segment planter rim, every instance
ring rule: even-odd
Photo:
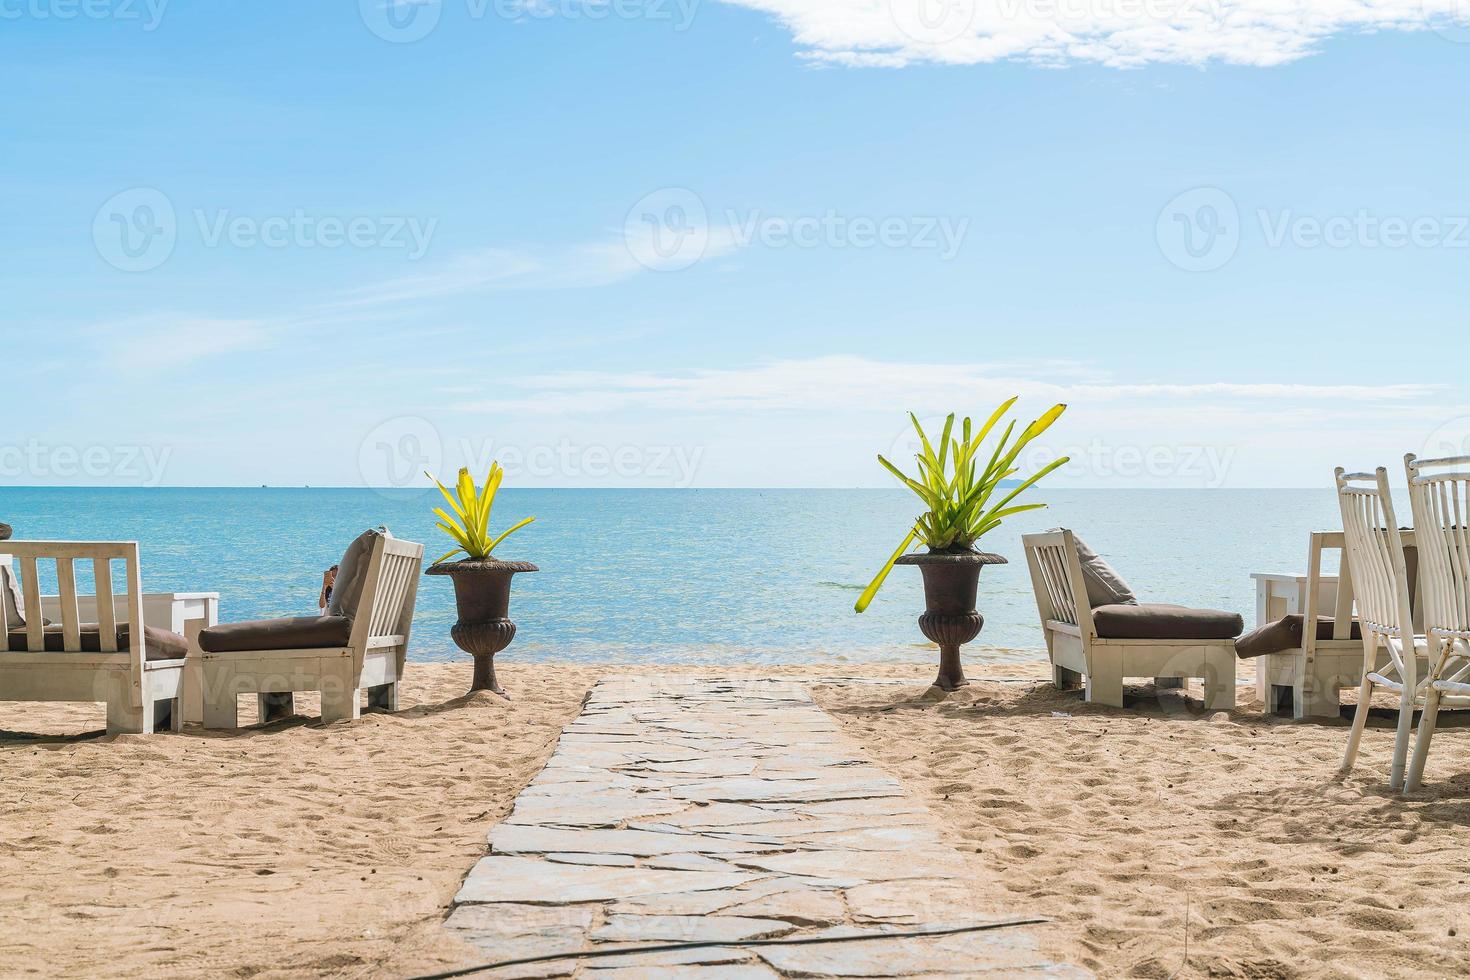
[[[531,562],[523,561],[505,561],[491,557],[486,559],[464,559],[456,561],[438,563],[425,570],[426,575],[453,575],[461,573],[490,572],[504,572],[511,573],[539,571],[539,567]]]
[[[972,551],[966,552],[941,552],[909,553],[898,558],[895,563],[901,565],[937,565],[941,564],[974,565],[1008,564],[1008,559],[998,554]]]

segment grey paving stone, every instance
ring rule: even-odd
[[[952,937],[900,938],[893,931],[980,921],[964,857],[943,842],[937,822],[893,778],[873,765],[796,683],[780,680],[725,680],[671,675],[611,678],[595,685],[580,717],[566,728],[547,767],[522,792],[509,818],[490,832],[491,854],[476,864],[461,888],[447,928],[497,960],[547,953],[583,953],[578,958],[498,969],[491,976],[663,977],[880,976],[1004,975],[1039,971],[1074,977],[1083,973],[1047,961],[1026,929]],[[858,934],[880,938],[816,946],[740,946],[758,939]],[[723,945],[649,953],[635,952],[639,945],[706,941]],[[587,957],[588,952],[626,949],[613,957]]]
[[[741,940],[773,937],[793,930],[792,924],[786,921],[738,916],[614,914],[592,933],[592,940],[604,942],[737,942]]]
[[[575,852],[643,856],[683,853],[757,853],[771,849],[767,846],[746,841],[689,833],[666,834],[624,829],[568,829],[555,827],[503,824],[492,830],[490,837],[492,853],[514,854],[521,853]]]
[[[600,901],[663,893],[731,888],[758,879],[759,875],[749,874],[562,865],[529,857],[492,856],[481,859],[470,872],[456,898],[456,902],[561,904]]]

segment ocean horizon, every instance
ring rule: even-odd
[[[899,489],[509,489],[497,497],[492,528],[532,515],[538,519],[502,544],[497,556],[536,562],[541,572],[516,576],[510,611],[519,633],[500,658],[530,662],[688,664],[851,662],[930,662],[935,652],[915,625],[924,603],[916,569],[896,568],[870,608],[859,616],[852,608],[858,595],[902,537],[917,508],[911,494]],[[426,565],[452,546],[433,525],[438,496],[431,488],[0,488],[0,520],[14,525],[16,539],[139,540],[145,592],[219,591],[222,622],[314,613],[321,574],[363,528],[384,524],[396,535],[424,543]],[[1044,660],[1043,643],[1019,536],[1058,525],[1070,527],[1110,560],[1143,599],[1232,610],[1254,620],[1253,571],[1297,571],[1305,566],[1308,532],[1340,527],[1334,493],[1327,489],[1077,489],[1037,493],[1050,507],[1013,518],[979,544],[1011,562],[984,570],[977,606],[986,625],[964,654],[971,663]],[[409,658],[428,662],[461,659],[448,634],[456,615],[449,581],[425,577],[420,586]]]

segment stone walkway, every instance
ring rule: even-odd
[[[608,679],[596,684],[581,715],[566,728],[548,765],[519,796],[511,815],[490,834],[491,852],[468,874],[447,925],[494,962],[549,954],[675,943],[714,942],[718,947],[568,960],[500,969],[498,976],[661,977],[875,976],[1041,972],[1061,976],[1086,976],[1083,971],[1050,962],[1035,949],[1035,925],[945,937],[895,938],[817,945],[742,947],[741,942],[760,939],[902,932],[998,920],[977,914],[961,855],[940,840],[934,819],[852,743],[798,684],[788,681],[652,676]]]

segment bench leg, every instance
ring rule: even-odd
[[[142,706],[133,706],[126,689],[110,698],[107,703],[107,734],[152,734],[154,730],[157,703],[146,697]]]
[[[368,705],[374,709],[392,712],[398,710],[398,682],[375,686],[367,689]]]
[[[344,669],[336,669],[329,672],[324,672],[320,680],[321,687],[322,723],[327,724],[347,720],[357,720],[360,716],[360,689],[353,685],[356,679],[350,661]]]
[[[204,691],[203,706],[203,728],[212,730],[223,729],[233,730],[239,728],[238,713],[238,700],[232,685],[228,687],[217,679],[207,677]]]
[[[1082,685],[1083,679],[1082,674],[1067,668],[1053,665],[1053,682],[1056,687],[1063,690],[1074,689]]]
[[[1236,705],[1236,657],[1232,649],[1209,652],[1206,658],[1204,685],[1204,703],[1207,710],[1233,710]]]
[[[1119,708],[1123,707],[1123,682],[1121,656],[1105,651],[1094,649],[1090,665],[1090,671],[1086,677],[1085,701]]]
[[[290,717],[294,714],[294,697],[291,691],[285,692],[261,693],[257,695],[258,711],[258,718],[261,723],[271,722]]]

